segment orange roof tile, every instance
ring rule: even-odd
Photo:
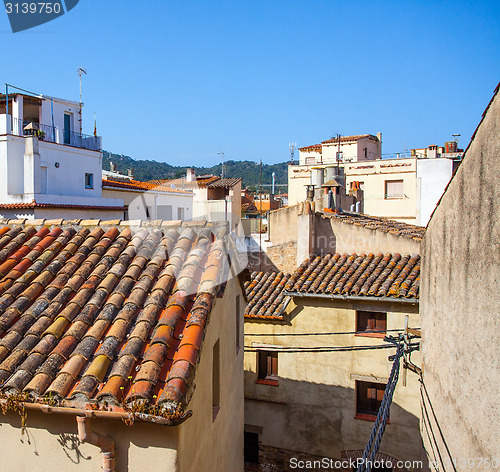
[[[380,254],[342,254],[336,253],[319,256],[312,256],[307,260],[291,275],[273,272],[252,272],[251,281],[245,283],[248,304],[245,313],[245,318],[258,319],[283,320],[288,294],[322,294],[343,297],[387,297],[395,299],[417,299],[419,295],[420,255]]]
[[[98,410],[127,411],[138,400],[139,412],[156,415],[175,425],[187,417],[186,408],[202,346],[203,337],[225,265],[223,239],[226,230],[220,230],[216,236],[208,228],[152,229],[141,228],[134,234],[129,227],[74,227],[66,225],[52,229],[16,226],[0,228],[0,391],[3,398],[23,392],[30,402],[47,403],[79,408],[83,404]]]
[[[156,184],[152,182],[144,182],[132,180],[125,182],[102,179],[102,184],[103,188],[120,188],[134,190],[138,190],[147,191],[151,190],[158,191],[173,193],[192,194],[191,192],[181,189],[171,187],[171,186],[160,183]]]

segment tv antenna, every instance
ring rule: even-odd
[[[80,105],[82,102],[82,74],[87,74],[86,68],[80,67],[77,70],[77,72],[79,76],[79,87]]]
[[[80,107],[79,112],[80,116],[79,120],[80,128],[80,135],[82,132],[82,74],[87,74],[86,68],[82,67],[78,67],[77,72],[79,76],[79,101]]]
[[[289,149],[291,157],[291,158],[290,162],[292,166],[293,165],[294,155],[295,150],[297,146],[297,143],[295,142],[290,142],[289,145]]]
[[[221,178],[224,179],[225,162],[224,161],[224,151],[220,152],[217,152],[219,153],[217,154],[222,156],[222,163]]]

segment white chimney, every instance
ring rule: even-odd
[[[196,176],[195,169],[193,168],[190,168],[186,169],[186,182],[195,182],[196,180]]]

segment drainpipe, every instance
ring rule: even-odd
[[[97,433],[91,429],[91,420],[89,417],[77,416],[78,436],[79,440],[84,443],[88,443],[100,447],[102,454],[102,472],[115,472],[115,447],[114,442],[112,439]]]

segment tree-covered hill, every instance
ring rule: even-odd
[[[116,163],[118,171],[123,174],[127,174],[127,170],[131,168],[134,170],[135,180],[146,181],[160,179],[167,179],[180,177],[185,175],[187,167],[175,166],[150,160],[136,160],[128,156],[111,153],[107,151],[103,151],[103,170],[110,170],[110,162]],[[260,178],[260,164],[249,161],[234,161],[230,160],[225,163],[225,167],[224,176],[230,178],[243,177],[243,187],[258,187]],[[276,176],[276,184],[287,184],[288,163],[284,162],[272,165],[266,164],[262,164],[262,175],[263,191],[269,189],[272,182],[272,173],[275,172]],[[195,167],[197,175],[210,174],[221,176],[222,168],[221,164],[210,167]],[[286,192],[286,187],[280,185],[276,191]]]

